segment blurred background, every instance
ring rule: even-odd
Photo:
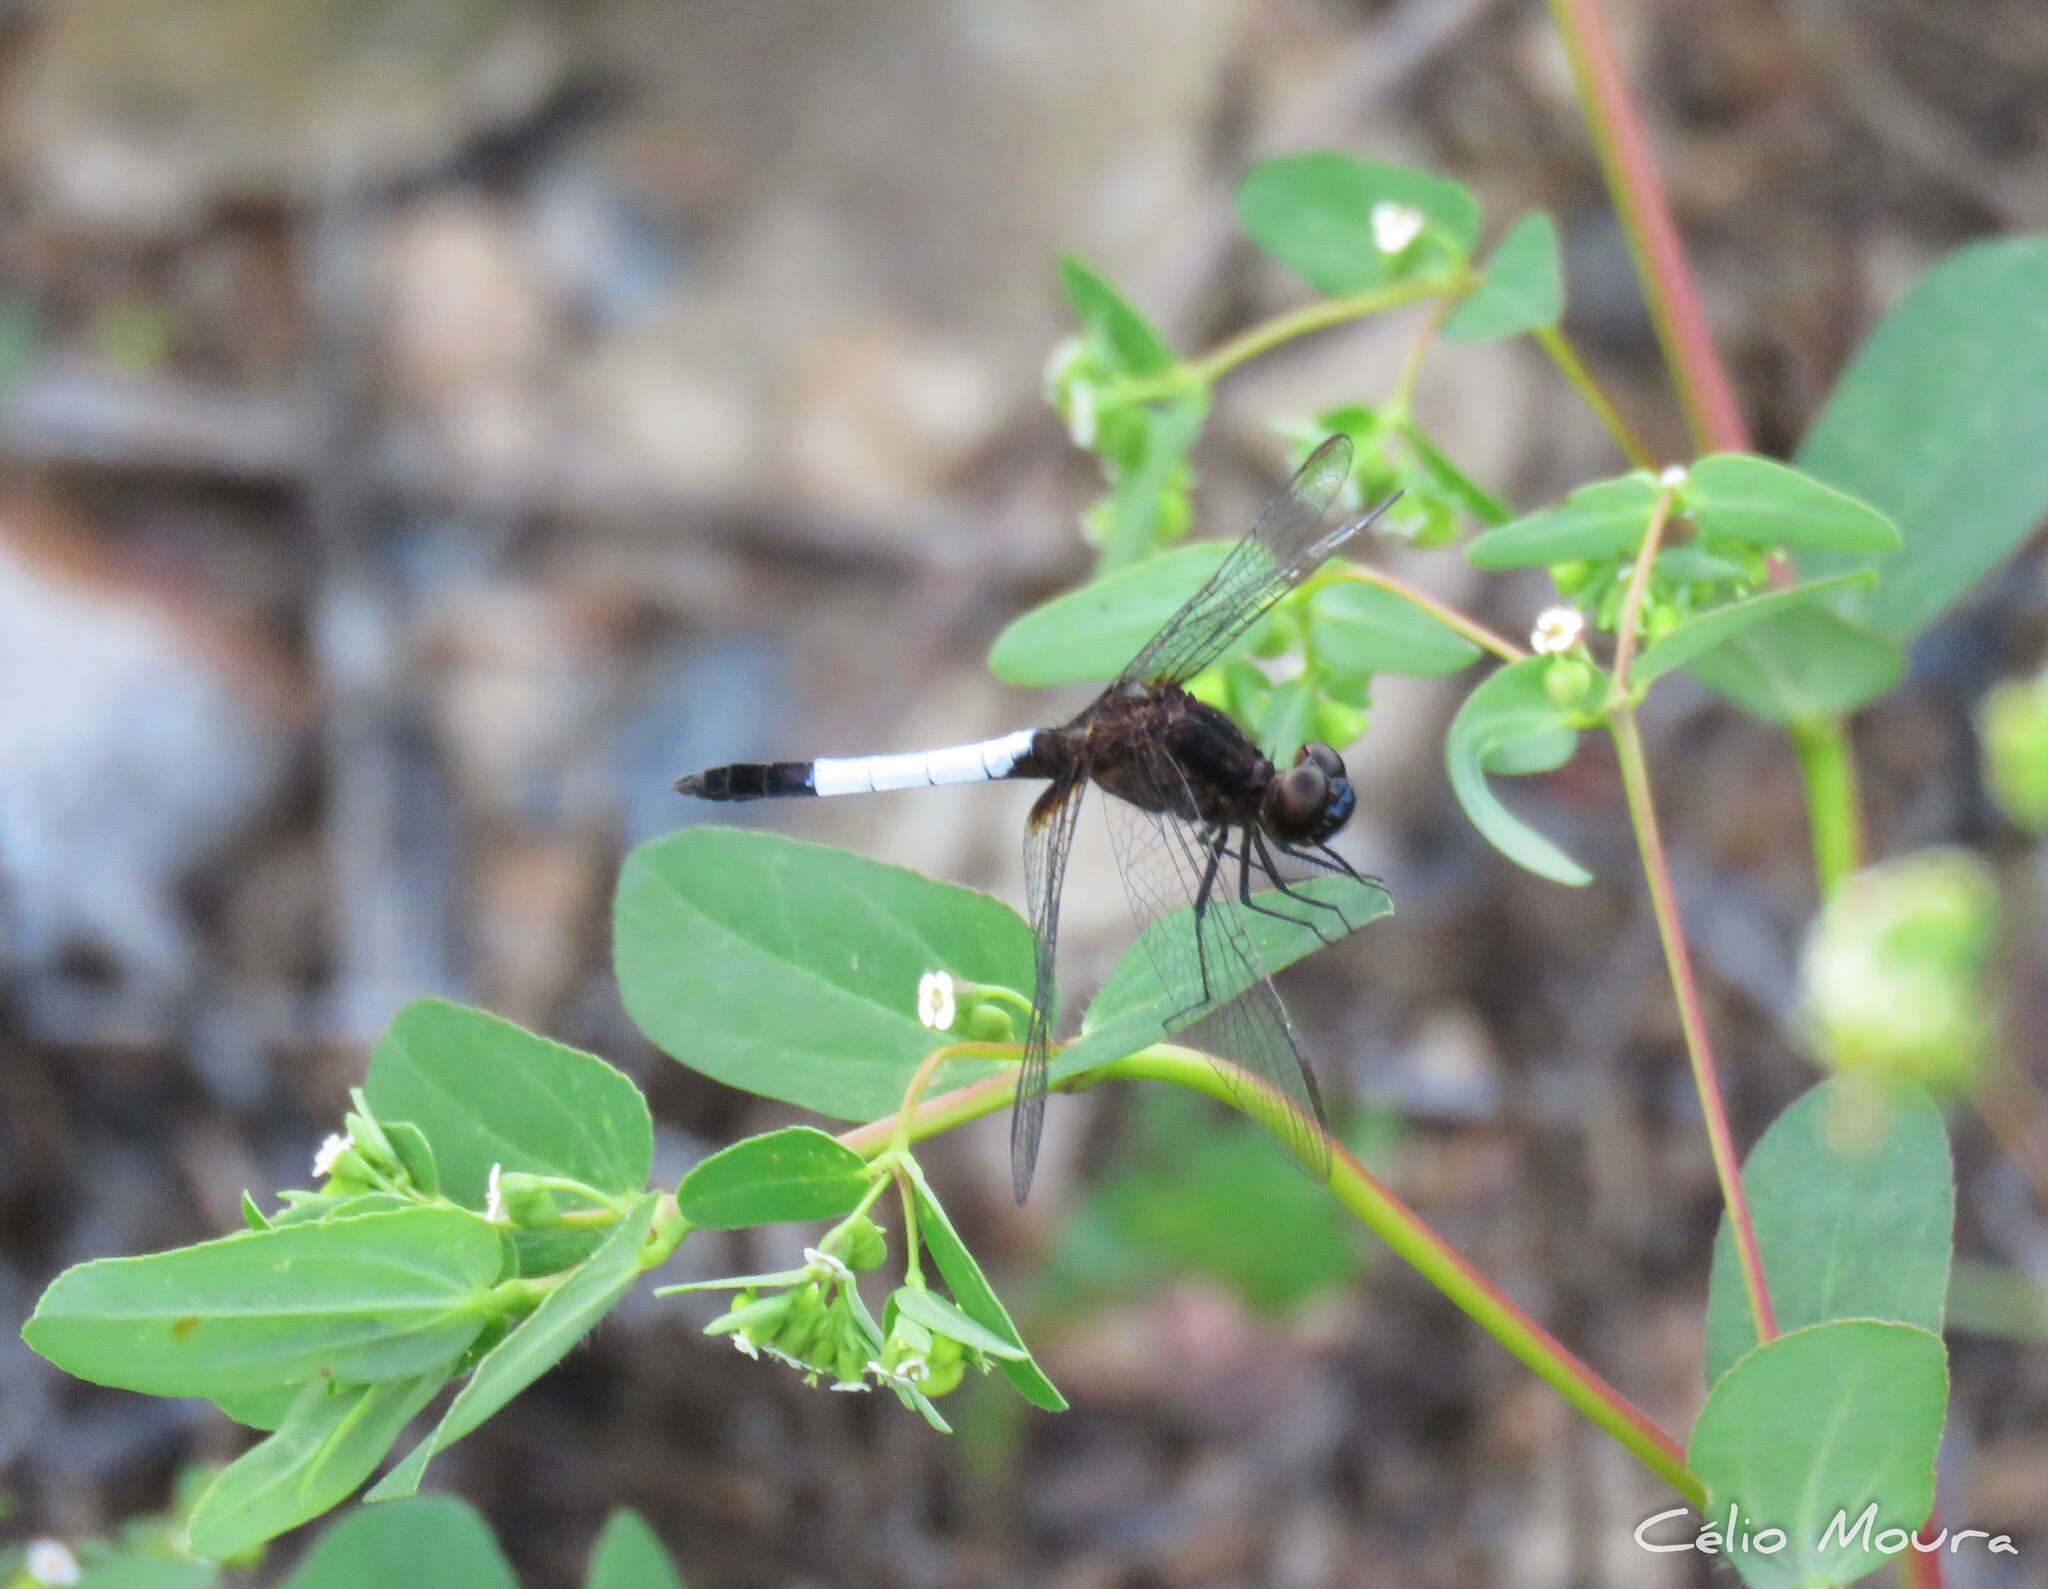
[[[1229,190],[1259,156],[1320,146],[1440,168],[1483,194],[1491,235],[1528,205],[1560,218],[1574,339],[1656,445],[1679,458],[1685,438],[1544,10],[1530,0],[871,0],[557,0],[0,0],[0,1314],[0,1469],[9,1535],[90,1533],[165,1505],[181,1464],[230,1459],[247,1438],[205,1406],[97,1391],[28,1355],[14,1330],[60,1266],[236,1229],[239,1194],[301,1184],[385,1020],[410,996],[449,992],[606,1055],[652,1095],[662,1177],[789,1112],[685,1073],[624,1020],[608,972],[608,891],[630,844],[693,819],[669,781],[705,762],[918,748],[1050,720],[1086,698],[998,687],[983,661],[1004,622],[1088,571],[1075,517],[1099,486],[1040,399],[1042,361],[1067,331],[1054,260],[1079,250],[1190,350],[1298,299],[1235,235]],[[1401,1265],[1342,1226],[1275,1155],[1156,1099],[1056,1099],[1032,1206],[1012,1207],[1000,1119],[932,1145],[932,1170],[1074,1411],[1041,1416],[992,1386],[949,1401],[950,1441],[886,1399],[824,1396],[697,1334],[701,1315],[642,1296],[431,1476],[484,1508],[529,1585],[570,1584],[609,1505],[642,1507],[695,1585],[1679,1585],[1708,1581],[1702,1558],[1642,1555],[1629,1533],[1667,1494]],[[1654,1418],[1682,1431],[1699,1405],[1706,1260],[1719,1200],[1606,746],[1525,787],[1520,807],[1600,875],[1574,891],[1517,872],[1471,832],[1445,788],[1439,743],[1466,681],[1385,680],[1353,764],[1363,798],[1346,853],[1390,882],[1398,912],[1285,979],[1324,1083],[1396,1191]],[[2048,225],[2048,14],[2033,0],[1606,0],[1760,451],[1788,450],[1859,338],[1920,271],[1967,238]],[[1818,1076],[1794,1034],[1795,951],[1815,905],[1797,770],[1783,739],[1676,678],[1653,699],[1645,731],[1741,1142]],[[1984,850],[2013,890],[2009,981],[2040,1008],[2036,856],[1983,798],[1968,714],[1986,686],[2037,661],[2047,612],[2030,551],[1922,642],[1904,687],[1857,728],[1875,853],[1954,841]],[[2022,1555],[1957,1561],[1951,1584],[2048,1585],[2048,1353],[1959,1335],[1943,1510],[2020,1538]],[[1621,465],[1600,430],[1530,347],[1439,345],[1418,387],[1419,415],[1466,469],[1520,509]],[[1385,393],[1414,327],[1398,316],[1305,342],[1226,381],[1200,457],[1202,533],[1235,535],[1285,467],[1270,421]],[[1022,787],[743,809],[741,816],[1021,900]],[[2048,1264],[2040,1201],[1977,1116],[1956,1115],[1962,1250],[2006,1264]],[[1099,980],[1131,932],[1094,818],[1067,890],[1068,978]],[[1548,590],[1430,555],[1402,571],[1514,635]],[[681,1255],[691,1274],[773,1267],[781,1251],[698,1237]]]

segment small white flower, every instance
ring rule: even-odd
[[[1573,607],[1553,607],[1540,614],[1530,637],[1531,648],[1539,654],[1558,654],[1568,650],[1578,643],[1585,626],[1584,616]]]
[[[730,1337],[736,1349],[749,1358],[758,1360],[760,1354],[754,1342],[742,1331],[737,1330],[732,1332]]]
[[[1665,468],[1658,477],[1658,484],[1664,488],[1675,489],[1683,486],[1687,478],[1687,471],[1682,465],[1672,465]]]
[[[1414,206],[1391,201],[1380,201],[1374,205],[1370,213],[1370,225],[1376,246],[1383,255],[1395,256],[1407,249],[1419,235],[1425,223],[1424,213]]]
[[[821,1271],[830,1278],[844,1282],[851,1282],[855,1276],[849,1266],[836,1256],[824,1253],[815,1248],[806,1247],[802,1253],[809,1268]]]
[[[341,1154],[352,1146],[351,1138],[347,1135],[330,1133],[325,1138],[316,1153],[313,1163],[313,1174],[316,1179],[324,1179],[331,1175]]]
[[[1096,437],[1097,427],[1096,393],[1092,385],[1084,381],[1070,388],[1068,422],[1071,442],[1080,450],[1091,450]]]
[[[928,1028],[939,1031],[951,1030],[957,1015],[953,981],[945,970],[936,970],[925,974],[920,980],[918,991],[918,1011],[920,1022]]]
[[[487,1182],[487,1204],[485,1212],[486,1219],[495,1222],[504,1220],[506,1216],[505,1206],[501,1186],[502,1164],[494,1162],[490,1169]]]
[[[880,1381],[906,1389],[914,1388],[916,1383],[929,1378],[929,1367],[922,1355],[910,1354],[903,1358],[895,1369],[888,1368],[879,1359],[869,1359],[867,1370],[874,1373]]]
[[[870,1392],[872,1387],[863,1380],[836,1380],[829,1388],[834,1391],[841,1392]]]
[[[68,1546],[61,1541],[49,1538],[40,1538],[29,1542],[24,1557],[24,1568],[29,1578],[38,1585],[65,1586],[76,1584],[81,1578],[80,1565]]]

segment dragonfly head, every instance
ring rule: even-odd
[[[1260,824],[1273,836],[1289,843],[1324,843],[1342,827],[1355,809],[1356,797],[1338,753],[1325,743],[1311,742],[1303,746],[1292,766],[1271,779],[1261,803]]]

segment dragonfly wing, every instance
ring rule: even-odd
[[[1321,443],[1206,582],[1140,651],[1110,688],[1139,684],[1184,682],[1216,659],[1275,603],[1385,509],[1384,503],[1366,515],[1346,520],[1335,511],[1351,467],[1353,448],[1347,437],[1338,434]]]
[[[1025,845],[1027,908],[1034,939],[1035,965],[1034,995],[1011,1122],[1011,1153],[1014,1191],[1018,1204],[1024,1204],[1033,1178],[1043,1130],[1055,988],[1055,956],[1063,879],[1086,783],[1085,773],[1077,770],[1053,782],[1034,804],[1028,820]]]
[[[1144,943],[1162,987],[1186,1002],[1167,1027],[1221,1062],[1215,1067],[1234,1101],[1268,1125],[1292,1158],[1316,1181],[1328,1179],[1331,1153],[1319,1091],[1276,989],[1264,970],[1246,928],[1244,907],[1237,898],[1238,866],[1217,837],[1192,821],[1113,800],[1106,802],[1119,870]],[[1200,899],[1188,931],[1145,931],[1163,917]],[[1154,777],[1179,781],[1182,774],[1163,753],[1154,753]],[[1253,1105],[1255,1091],[1282,1105],[1278,1110]]]

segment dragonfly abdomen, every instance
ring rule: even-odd
[[[1028,729],[986,741],[926,751],[809,761],[726,765],[681,778],[675,787],[682,793],[711,801],[743,801],[767,798],[839,795],[996,780],[1011,776],[1019,761],[1030,753],[1037,731]]]

